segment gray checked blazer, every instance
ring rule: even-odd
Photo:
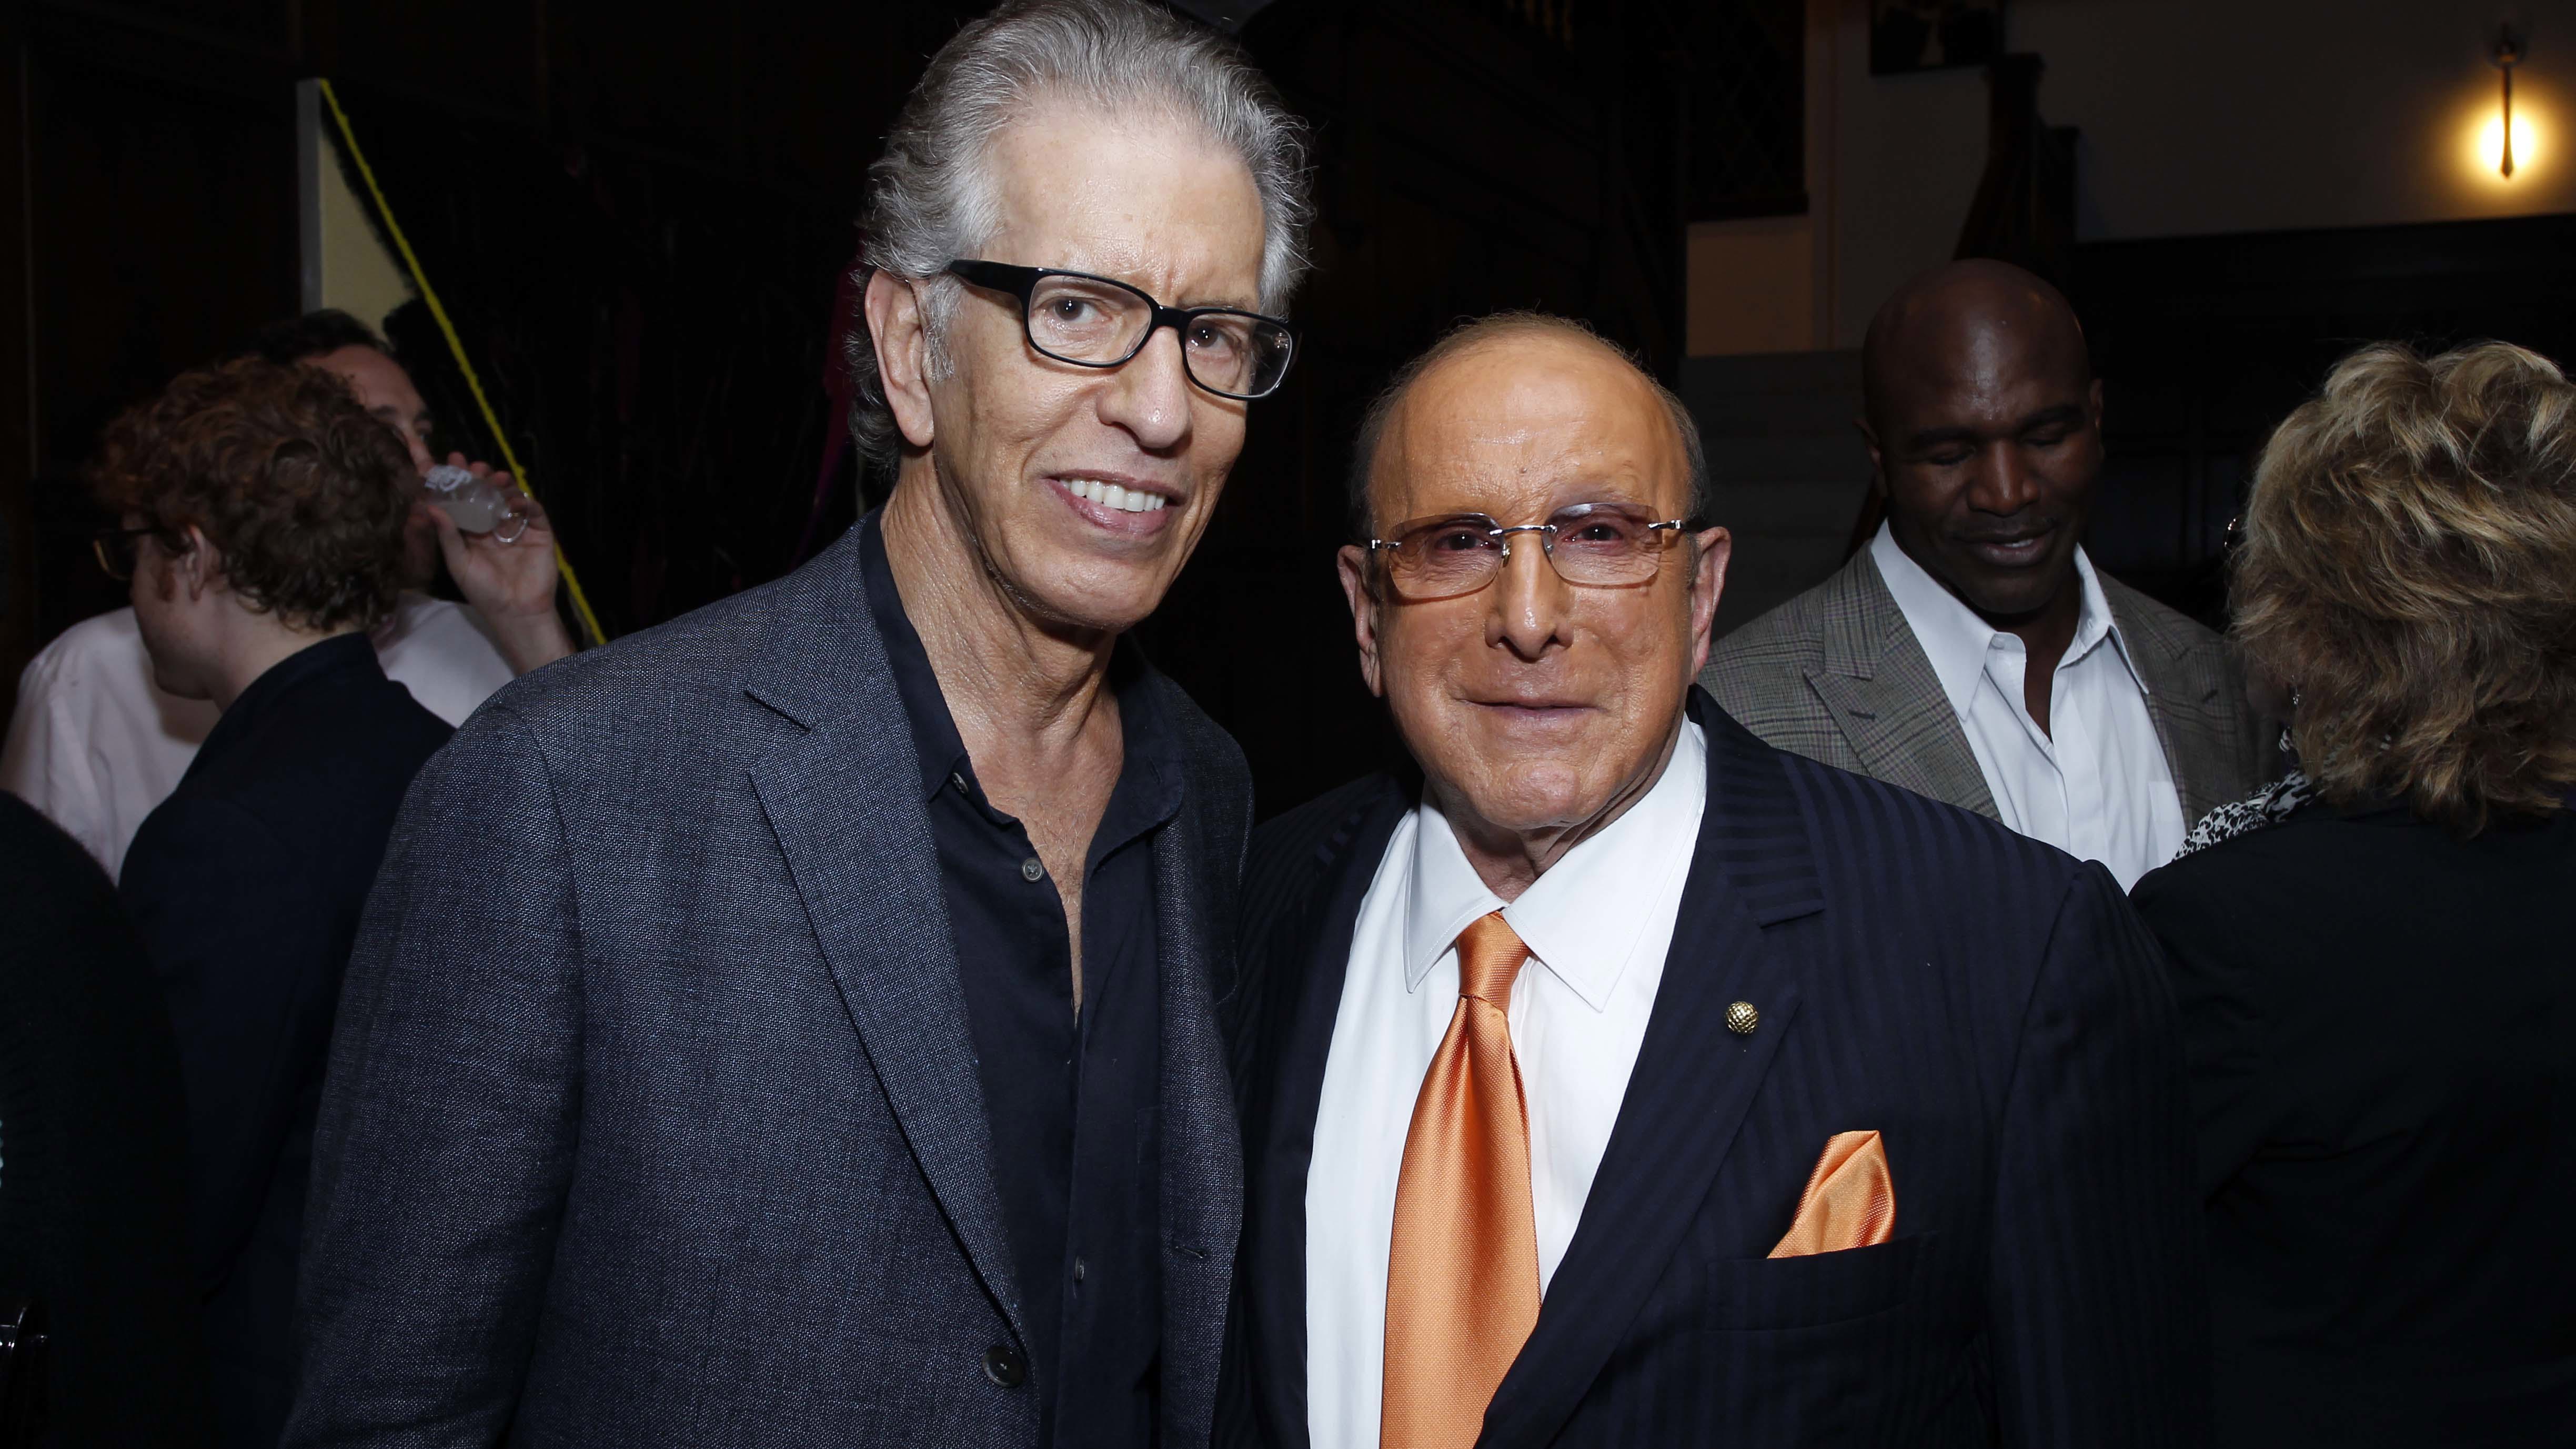
[[[1865,548],[1832,577],[1717,642],[1699,682],[1738,721],[1771,745],[1995,818],[1999,814],[1971,748],[1927,657]],[[2278,771],[2237,665],[2220,636],[2097,570],[2103,591],[2145,684],[2150,714],[2176,782],[2187,827],[2216,806],[2242,798]]]
[[[971,1040],[910,732],[862,586],[856,530],[793,576],[519,680],[479,711],[420,775],[401,814],[349,968],[320,1115],[301,1280],[302,1384],[287,1442],[298,1446],[1024,1446],[1040,1432],[1021,1319]],[[1234,980],[1231,922],[1249,824],[1250,780],[1238,748],[1164,678],[1152,675],[1187,757],[1182,813],[1153,840],[1161,985],[1162,1443],[1206,1443],[1241,1204],[1241,1154],[1215,1010]]]

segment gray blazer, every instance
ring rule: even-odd
[[[1763,740],[1781,748],[1997,819],[1989,788],[1927,657],[1866,548],[1830,578],[1723,638],[1713,649],[1699,681],[1728,712]],[[2221,636],[2096,570],[2104,593],[2146,686],[2149,712],[2176,781],[2187,828],[2212,808],[2244,797],[2278,770],[2237,664]]]
[[[909,729],[861,583],[856,531],[791,577],[517,681],[480,710],[421,774],[398,822],[347,979],[321,1111],[302,1272],[303,1381],[287,1443],[297,1445],[1021,1446],[1037,1439],[1036,1386],[987,1361],[993,1347],[1027,1349],[967,1020]],[[1241,1203],[1240,1150],[1215,1010],[1233,983],[1231,920],[1249,823],[1250,781],[1238,748],[1165,679],[1152,675],[1187,756],[1182,814],[1153,841],[1161,978],[1162,1442],[1206,1443]]]

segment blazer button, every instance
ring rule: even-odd
[[[1019,1387],[1025,1379],[1025,1366],[1020,1356],[1009,1348],[997,1345],[987,1348],[983,1358],[983,1369],[989,1380],[998,1386],[1008,1389]]]

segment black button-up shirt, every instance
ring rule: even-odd
[[[1042,1419],[1041,1444],[1132,1446],[1154,1438],[1160,1327],[1159,1166],[1160,988],[1151,839],[1178,812],[1181,774],[1176,747],[1137,678],[1139,663],[1126,645],[1112,666],[1124,742],[1124,767],[1090,844],[1081,896],[1083,1000],[1074,1010],[1068,937],[1061,899],[1021,824],[987,800],[888,568],[878,514],[862,521],[862,577],[911,726],[990,1128],[994,1173],[1011,1248]]]

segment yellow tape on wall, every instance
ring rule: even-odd
[[[357,141],[329,80],[317,80],[318,92],[332,113],[342,143],[365,184],[384,225],[425,304],[440,329],[516,485],[531,499],[537,497],[503,430],[448,315],[396,219]],[[605,643],[605,635],[559,542],[554,549],[556,563],[587,645]]]

